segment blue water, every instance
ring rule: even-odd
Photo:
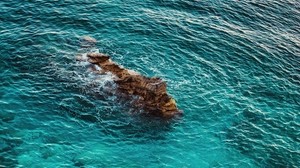
[[[268,167],[300,167],[300,4],[298,0],[252,1],[222,0],[201,1],[191,0],[146,0],[140,1],[126,0],[89,0],[47,1],[1,0],[0,5],[0,136],[0,167],[137,167],[235,167],[239,168]],[[73,59],[80,50],[80,38],[87,35],[99,40],[95,49],[111,55],[112,59],[122,65],[148,76],[159,76],[168,82],[168,91],[176,100],[180,109],[184,111],[184,117],[177,119],[167,120],[135,113],[133,107],[126,105],[126,101],[118,99],[117,95],[104,94],[103,82],[107,79],[94,77]]]

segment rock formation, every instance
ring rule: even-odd
[[[101,53],[88,53],[87,58],[77,57],[76,59],[79,61],[87,61],[93,65],[100,67],[100,71],[99,68],[92,68],[93,72],[101,74],[106,73],[111,73],[115,76],[114,80],[117,85],[117,91],[121,94],[125,95],[139,97],[136,99],[134,99],[134,105],[147,111],[151,114],[157,115],[162,117],[169,118],[182,113],[177,107],[174,99],[167,93],[166,86],[166,82],[159,78],[155,77],[150,78],[142,75],[134,71],[124,68],[111,60],[109,56]]]

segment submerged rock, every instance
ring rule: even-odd
[[[144,109],[149,112],[149,113],[167,118],[169,118],[182,113],[177,107],[175,100],[167,93],[166,86],[167,88],[166,82],[161,79],[162,78],[152,77],[152,78],[144,76],[134,71],[125,68],[112,61],[109,56],[101,53],[88,53],[87,56],[87,61],[93,65],[101,68],[92,68],[93,71],[98,74],[109,73],[113,74],[115,76],[114,80],[117,85],[117,90],[119,94],[138,97],[133,100],[133,105]],[[81,61],[86,60],[77,57],[76,60]]]
[[[83,36],[81,39],[80,46],[83,48],[89,48],[94,46],[97,42],[97,40],[89,36]]]

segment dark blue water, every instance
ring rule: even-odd
[[[181,0],[114,1],[104,0],[37,1],[1,0],[0,5],[0,131],[0,167],[177,167],[299,167],[300,161],[300,2],[295,0],[258,1],[216,0],[209,1]],[[114,61],[145,75],[162,77],[168,84],[168,91],[176,100],[180,109],[185,112],[182,118],[168,121],[134,113],[135,109],[113,95],[106,95],[103,86],[109,76],[98,78],[90,74],[74,59],[80,50],[80,38],[87,35],[96,38],[98,42],[95,49],[110,55]]]

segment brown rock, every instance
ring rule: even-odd
[[[117,76],[115,80],[116,83],[120,92],[129,95],[134,95],[140,97],[135,103],[136,106],[141,107],[153,114],[162,116],[167,118],[172,117],[178,114],[181,114],[181,111],[177,108],[175,100],[167,94],[166,86],[167,88],[166,82],[159,78],[155,77],[151,78],[143,76],[137,73],[135,73],[130,70],[124,68],[114,62],[111,61],[109,56],[101,53],[88,53],[87,56],[90,63],[97,65],[101,68],[101,73],[109,72]]]

